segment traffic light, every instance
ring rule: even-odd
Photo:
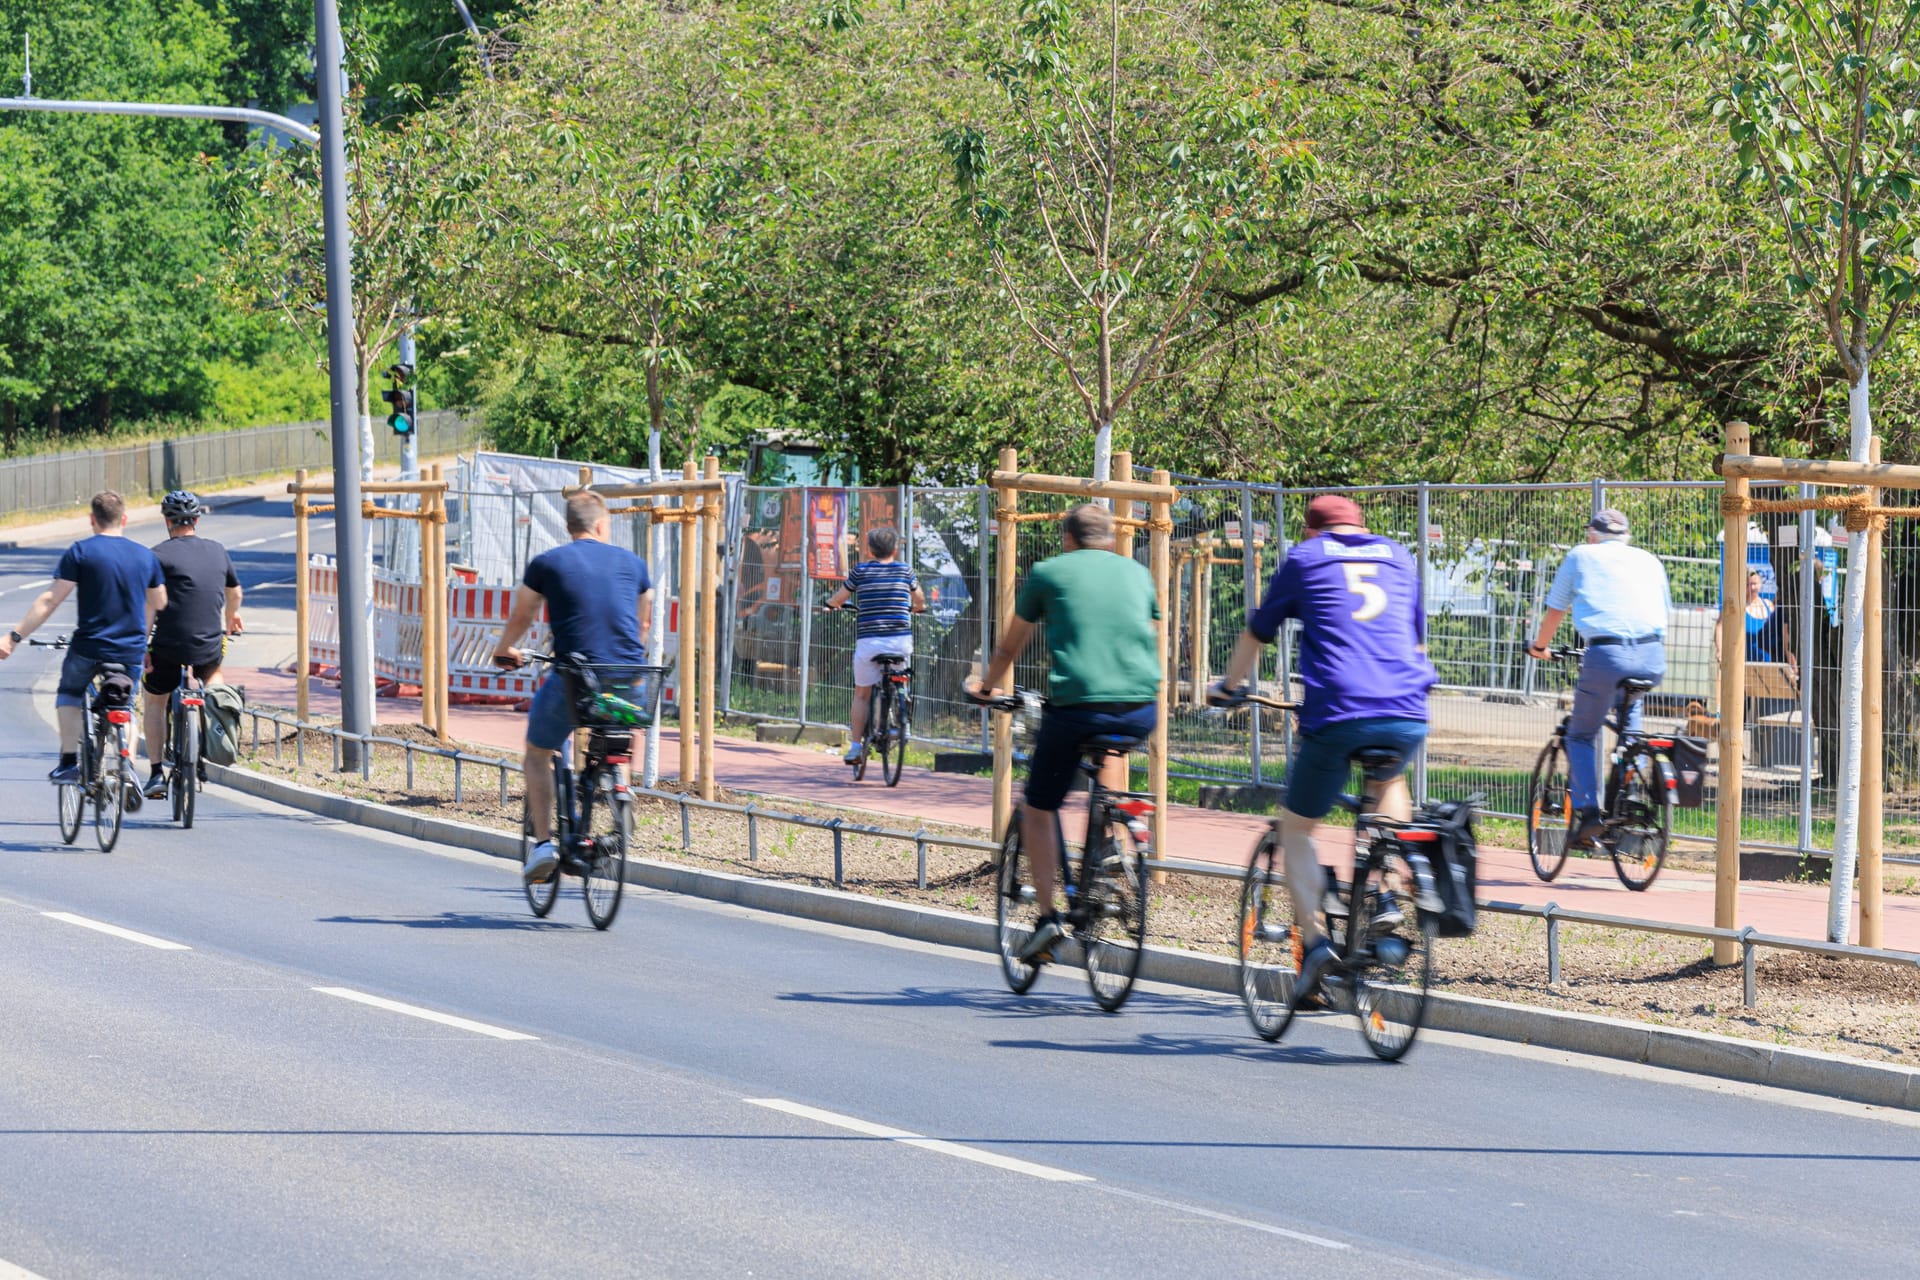
[[[391,407],[386,423],[395,434],[403,436],[409,435],[414,431],[415,417],[415,391],[407,385],[413,378],[414,366],[403,363],[389,367],[385,375],[393,382],[393,386],[381,393],[381,399]]]

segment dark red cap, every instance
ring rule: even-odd
[[[1305,518],[1305,528],[1310,531],[1324,529],[1331,526],[1350,525],[1365,529],[1365,520],[1359,506],[1351,498],[1336,494],[1324,494],[1313,499],[1308,507]]]

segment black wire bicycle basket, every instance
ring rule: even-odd
[[[576,722],[583,727],[612,732],[648,727],[657,721],[669,667],[633,664],[601,664],[570,661],[561,668]]]

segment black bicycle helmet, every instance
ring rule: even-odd
[[[175,490],[164,496],[161,506],[163,517],[171,525],[193,520],[205,514],[207,509],[194,492],[183,490]]]

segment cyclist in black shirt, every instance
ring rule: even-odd
[[[164,798],[168,792],[163,760],[168,736],[166,719],[169,696],[179,687],[182,666],[190,667],[202,685],[219,678],[226,635],[241,632],[241,587],[225,546],[197,534],[197,521],[208,510],[193,492],[173,491],[163,499],[162,511],[170,537],[153,549],[165,576],[168,603],[155,620],[147,658],[144,730],[152,772],[143,790],[149,798]]]

